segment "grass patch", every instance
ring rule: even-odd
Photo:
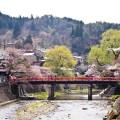
[[[55,92],[55,97],[60,96],[61,96],[65,93],[59,92]]]
[[[47,92],[36,92],[34,93],[30,93],[30,96],[32,96],[38,99],[39,99],[43,100],[48,98],[48,96]]]
[[[79,93],[78,94],[82,93],[87,94],[88,92],[88,88],[85,88],[81,89],[74,89],[70,90],[70,93],[77,93],[75,94]],[[93,88],[92,91],[93,92],[98,92],[98,90]]]
[[[70,91],[72,92],[77,93],[84,92],[82,93],[87,93],[88,91],[88,89],[84,89],[86,88],[82,89],[76,89]]]
[[[34,93],[30,93],[29,95],[34,97],[38,99],[44,100],[48,98],[48,93],[46,92],[36,92]],[[60,96],[64,93],[60,92],[55,92],[55,98],[56,96]]]
[[[118,116],[116,120],[120,120],[120,116]]]
[[[65,89],[64,92],[58,91],[55,92],[55,97],[57,97],[67,94],[75,93],[78,94],[82,94],[80,93],[87,94],[88,93],[88,89],[86,88],[84,89]],[[45,100],[48,99],[48,93],[46,92],[35,92],[33,93],[29,93],[28,95],[36,98],[41,100]],[[93,92],[96,92],[98,90],[94,89],[93,88]]]
[[[28,109],[33,108],[33,109],[39,107],[43,106],[44,105],[46,104],[41,102],[40,102],[37,102],[33,103],[27,106]]]
[[[33,103],[27,104],[27,105],[23,107],[16,110],[17,117],[18,116],[22,115],[26,112],[29,112],[35,110],[35,109],[40,107],[44,105],[46,105],[46,103],[40,102],[35,102]]]
[[[113,95],[109,98],[113,101],[115,101],[118,97],[119,99],[120,95]]]

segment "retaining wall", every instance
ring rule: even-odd
[[[11,87],[8,85],[0,85],[0,103],[4,102],[15,99],[15,97],[12,93],[11,91]]]

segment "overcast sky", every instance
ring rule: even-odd
[[[116,23],[120,23],[120,0],[0,0],[0,11],[3,13],[13,16],[17,16],[21,15],[22,16],[30,16],[32,13],[35,18],[36,16],[51,15],[61,17],[68,17],[79,20],[83,20],[86,23],[100,21],[112,22]]]

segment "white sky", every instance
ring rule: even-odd
[[[34,17],[38,16],[42,16],[46,14],[60,17],[68,17],[79,20],[83,20],[86,23],[100,21],[112,22],[116,23],[120,23],[120,0],[0,0],[0,11],[5,14],[7,14],[13,16],[20,16],[18,15],[25,16],[30,16],[32,13]]]

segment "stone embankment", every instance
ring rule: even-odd
[[[110,111],[107,112],[109,113],[105,116],[104,120],[113,120],[114,119],[119,120],[117,119],[120,115],[120,96],[112,105],[112,107]]]
[[[12,100],[16,99],[14,98],[16,97],[12,94],[11,89],[9,85],[1,85],[0,88],[0,103],[6,102]]]

